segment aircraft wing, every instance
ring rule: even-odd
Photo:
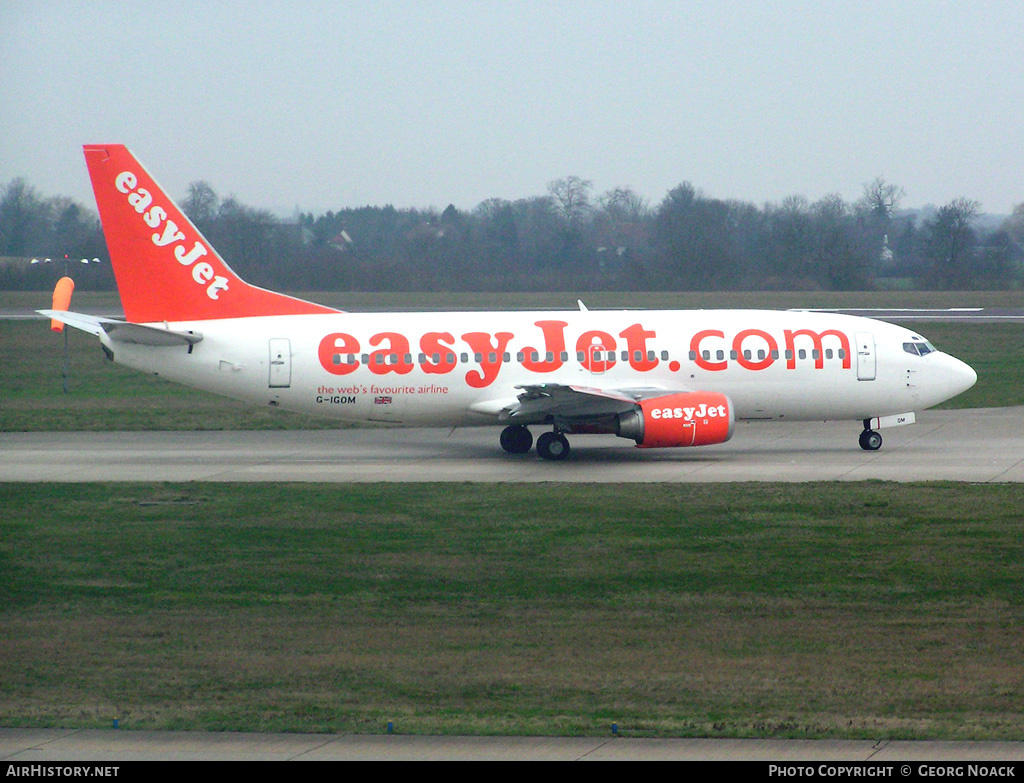
[[[632,410],[639,401],[693,390],[685,388],[671,388],[647,386],[606,388],[564,384],[529,384],[515,387],[522,390],[516,403],[504,407],[500,415],[501,420],[513,422],[521,421],[525,423],[544,419],[549,416],[567,419],[588,418],[614,415]]]

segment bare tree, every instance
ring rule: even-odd
[[[603,271],[613,271],[627,263],[637,264],[648,248],[648,232],[651,213],[647,201],[629,188],[619,187],[602,194],[597,200],[599,207],[594,211],[593,220],[598,266]]]
[[[648,217],[650,213],[648,200],[642,197],[630,188],[619,187],[606,192],[597,199],[600,207],[606,214],[617,222],[627,222],[638,223]]]
[[[887,182],[880,175],[871,182],[864,185],[864,194],[856,206],[858,213],[868,215],[885,222],[889,221],[905,194],[904,188]]]
[[[1024,202],[1016,205],[1011,215],[1005,221],[1002,228],[1010,237],[1014,241],[1019,244],[1024,244]]]
[[[50,241],[51,207],[23,178],[16,178],[0,191],[0,255],[22,256],[34,253],[52,253],[57,251],[48,247]]]
[[[971,286],[972,280],[972,255],[976,241],[973,224],[980,211],[980,202],[960,196],[939,209],[935,217],[926,224],[927,252],[933,262],[932,275],[937,284],[947,287]]]
[[[192,181],[188,187],[188,192],[182,204],[182,209],[195,225],[205,232],[217,216],[220,206],[219,198],[213,188],[205,181]]]
[[[568,224],[573,227],[578,227],[592,210],[592,206],[590,202],[590,192],[593,186],[592,182],[576,176],[569,176],[549,183],[548,190],[555,202],[556,207],[559,213]]]

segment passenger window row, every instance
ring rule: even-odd
[[[399,354],[373,354],[373,365],[394,365],[399,363]],[[335,354],[331,360],[335,365],[357,364],[357,354]],[[593,360],[614,363],[616,359],[616,351],[594,351],[592,355]],[[441,354],[435,353],[431,355],[420,353],[417,358],[419,364],[431,363],[441,364]],[[464,364],[470,363],[470,354],[463,352],[458,355],[458,362]],[[445,356],[445,364],[456,364],[456,355],[448,352]],[[364,353],[358,357],[358,361],[364,364],[371,364],[370,355]],[[545,352],[543,362],[554,362],[554,352]],[[497,352],[492,352],[487,355],[487,362],[494,364],[497,360]],[[474,352],[472,362],[479,363],[483,362],[483,354]],[[575,358],[581,363],[586,360],[586,352],[578,351]],[[541,361],[540,354],[535,351],[530,353],[530,360],[534,362]],[[641,361],[644,357],[642,351],[633,351],[634,361]],[[515,359],[520,363],[526,360],[526,353],[518,352]],[[508,364],[511,360],[511,354],[505,351],[502,355],[502,361]],[[402,356],[403,363],[412,364],[412,353]],[[568,361],[569,353],[563,350],[558,357],[563,362]],[[654,361],[657,355],[656,351],[647,351],[648,361]],[[668,351],[660,351],[660,359],[667,362],[669,358]],[[621,361],[629,361],[629,351],[621,351]]]
[[[801,359],[811,358],[816,360],[822,357],[822,352],[817,349],[809,351],[805,349],[798,349],[795,354],[796,358]],[[747,349],[742,352],[744,359],[749,360],[755,359],[764,360],[770,355],[763,348],[755,352]],[[846,359],[846,351],[842,349],[834,350],[830,348],[824,350],[824,359],[840,358]],[[713,357],[719,361],[725,360],[726,354],[724,350],[716,350]],[[704,360],[712,360],[712,351],[704,350],[700,353]],[[794,351],[788,349],[782,354],[786,360],[794,359]],[[769,352],[772,360],[778,360],[780,356],[780,351],[776,349]],[[738,351],[732,350],[728,353],[730,359],[735,360],[739,358]],[[696,351],[690,350],[689,359],[693,362],[697,357]]]
[[[904,350],[915,355],[924,355],[936,349],[925,343],[903,343]],[[373,365],[398,365],[399,354],[378,354],[373,355]],[[613,363],[617,361],[615,351],[593,351],[592,361]],[[431,355],[420,353],[417,358],[419,364],[431,363],[436,365],[442,363],[441,354],[435,353]],[[357,363],[357,356],[353,354],[335,354],[332,361],[336,365]],[[755,352],[748,349],[743,351],[744,360],[761,360],[767,359],[769,353],[762,349]],[[700,353],[704,360],[724,361],[726,355],[724,350],[713,351],[705,350]],[[801,360],[809,358],[815,360],[821,358],[821,351],[814,349],[810,351],[800,349],[795,352],[795,357]],[[845,349],[834,350],[829,348],[824,350],[824,358],[830,360],[834,358],[846,359]],[[456,364],[456,354],[450,352],[444,355],[445,364]],[[458,355],[458,363],[470,364],[470,354],[463,352]],[[364,364],[371,364],[370,354],[362,354],[358,360]],[[472,361],[479,364],[483,361],[483,353],[474,353]],[[794,359],[794,350],[786,350],[782,355],[786,360]],[[645,355],[640,351],[633,351],[634,361],[642,361]],[[581,363],[586,360],[586,352],[578,351],[575,358]],[[620,356],[622,362],[630,361],[629,351],[621,351]],[[487,361],[492,364],[497,361],[497,354],[492,352],[487,355]],[[408,353],[401,357],[404,364],[412,364],[412,355]],[[540,362],[539,352],[530,352],[530,361]],[[654,351],[648,351],[646,357],[648,361],[654,361],[658,354]],[[771,350],[770,355],[773,360],[780,359],[780,350]],[[554,362],[554,353],[546,352],[544,362]],[[669,361],[669,351],[660,351],[661,361]],[[501,355],[504,363],[511,362],[511,353],[506,352]],[[526,360],[524,352],[518,352],[515,359],[520,363]],[[564,351],[559,354],[562,362],[568,361],[569,353]],[[738,352],[734,350],[729,352],[729,359],[738,360]],[[690,362],[696,360],[697,352],[690,350],[689,355]]]

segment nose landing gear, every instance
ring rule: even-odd
[[[859,445],[863,450],[872,451],[878,450],[882,445],[883,440],[881,435],[876,431],[870,429],[870,420],[864,420],[864,429],[859,437]]]

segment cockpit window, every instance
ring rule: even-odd
[[[936,351],[935,347],[928,341],[923,340],[919,342],[907,342],[903,343],[903,350],[908,353],[916,355],[923,356]]]

